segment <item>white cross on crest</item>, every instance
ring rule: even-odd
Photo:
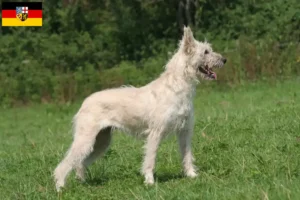
[[[22,7],[22,13],[28,13],[28,7]]]

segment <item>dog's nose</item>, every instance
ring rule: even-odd
[[[223,63],[225,64],[227,60],[226,58],[222,58]]]

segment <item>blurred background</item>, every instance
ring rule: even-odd
[[[228,60],[226,67],[218,71],[218,82],[211,83],[214,87],[238,85],[248,81],[286,79],[300,74],[300,4],[298,0],[167,0],[123,0],[48,0],[43,2],[43,27],[1,27],[0,34],[0,105],[10,106],[35,102],[71,102],[79,98],[83,98],[93,92],[109,87],[114,87],[126,84],[140,86],[147,83],[158,76],[163,70],[164,65],[176,49],[178,42],[181,38],[183,25],[191,26],[196,39],[202,41],[206,39],[213,45],[214,50],[222,53]]]

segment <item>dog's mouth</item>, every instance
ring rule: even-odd
[[[201,73],[205,75],[205,77],[210,79],[215,80],[217,79],[217,75],[216,74],[212,69],[207,66],[209,65],[205,65],[204,67],[199,66],[198,68]]]

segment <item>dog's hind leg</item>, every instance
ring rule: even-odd
[[[92,164],[98,157],[104,155],[110,144],[111,140],[111,134],[112,129],[111,127],[107,127],[107,128],[101,130],[98,134],[94,145],[93,150],[89,156],[81,163],[76,167],[76,175],[79,180],[84,181],[85,179],[85,172],[88,166]]]
[[[99,131],[98,126],[96,125],[91,126],[91,123],[89,126],[85,125],[75,127],[74,140],[64,159],[61,162],[56,168],[54,172],[54,176],[56,184],[56,188],[58,192],[65,184],[65,180],[70,171],[83,163],[83,162],[93,151],[93,146],[94,146],[97,134]]]

